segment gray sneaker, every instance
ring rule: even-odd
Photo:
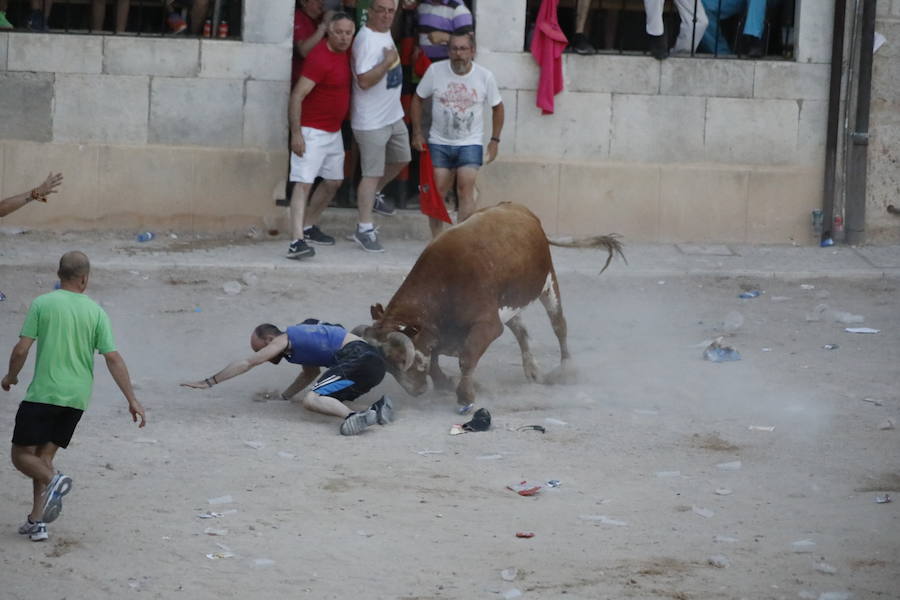
[[[30,531],[29,536],[30,540],[36,542],[48,540],[49,536],[46,524],[40,520],[39,522],[35,523],[33,529]]]
[[[62,509],[62,497],[70,492],[72,485],[72,478],[61,473],[57,473],[51,481],[44,492],[43,497],[44,502],[43,505],[41,522],[45,523],[49,523],[55,520],[59,515]]]
[[[393,407],[391,398],[384,394],[380,399],[371,405],[370,410],[375,410],[376,412],[378,424],[383,425],[393,422]]]
[[[369,409],[370,410],[356,412],[352,413],[345,418],[340,427],[340,433],[345,436],[356,435],[360,433],[367,427],[377,422],[377,414],[375,410]]]
[[[373,212],[381,215],[390,217],[396,215],[396,209],[385,197],[383,193],[377,192],[375,195],[375,200],[373,208]]]
[[[376,231],[374,228],[363,232],[358,231],[354,234],[353,238],[362,248],[366,252],[378,253],[384,251],[383,247],[379,244],[377,237]]]

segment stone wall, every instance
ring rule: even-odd
[[[480,180],[481,198],[515,199],[530,205],[541,217],[549,232],[580,235],[614,230],[635,241],[708,241],[774,243],[811,243],[810,211],[821,204],[828,90],[832,9],[823,3],[803,2],[798,17],[797,60],[792,62],[675,57],[662,61],[630,55],[563,56],[565,91],[557,96],[554,115],[541,115],[535,104],[538,68],[530,55],[521,51],[525,38],[504,31],[509,20],[524,23],[525,0],[478,0],[478,60],[494,72],[502,89],[507,116],[499,162],[484,169]],[[501,9],[511,16],[502,24],[488,17]]]
[[[900,216],[887,213],[886,208],[889,204],[900,208],[900,0],[877,0],[877,12],[876,31],[885,36],[886,42],[874,56],[867,182],[866,239],[877,243],[900,242]]]
[[[49,206],[31,205],[3,219],[3,223],[53,228],[163,227],[203,230],[229,229],[253,223],[274,210],[273,191],[285,179],[287,159],[287,101],[289,96],[293,9],[293,0],[244,0],[243,40],[227,40],[98,35],[35,34],[26,32],[0,32],[0,195],[6,197],[36,185],[51,170],[64,172],[64,189]]]

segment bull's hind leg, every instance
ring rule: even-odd
[[[477,323],[471,327],[467,335],[462,349],[459,354],[459,363],[461,375],[459,384],[457,388],[457,401],[460,407],[466,408],[474,404],[475,394],[475,386],[473,378],[474,371],[480,359],[490,344],[502,334],[503,326],[498,316],[491,321]]]
[[[545,376],[544,383],[552,384],[562,382],[571,371],[571,362],[567,342],[567,323],[563,313],[558,283],[555,272],[551,266],[549,274],[549,285],[544,289],[539,297],[550,319],[551,325],[559,343],[561,359],[559,367]]]
[[[527,330],[519,315],[515,315],[506,322],[506,326],[512,331],[519,345],[521,351],[523,368],[527,379],[536,382],[540,380],[539,368],[530,348],[530,338]]]

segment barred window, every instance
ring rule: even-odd
[[[242,0],[0,0],[0,12],[5,12],[6,20],[13,30],[20,31],[80,34],[116,34],[146,36],[208,37],[230,39],[241,39]]]

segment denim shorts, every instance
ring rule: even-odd
[[[475,145],[455,146],[429,143],[428,147],[431,154],[432,161],[434,168],[456,169],[461,167],[478,168],[483,164],[483,146],[479,145]]]

